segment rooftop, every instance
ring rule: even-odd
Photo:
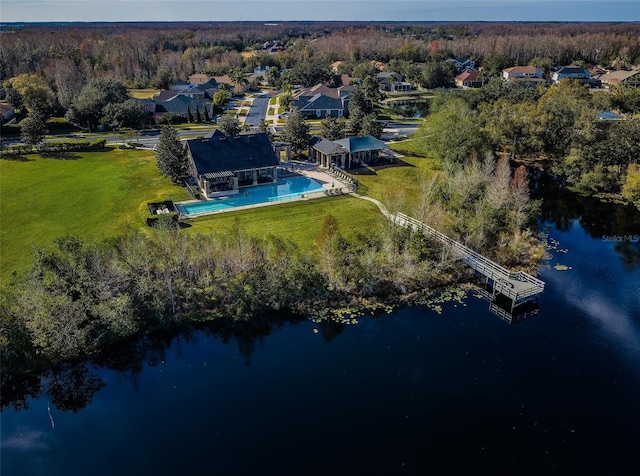
[[[198,174],[220,173],[230,171],[236,171],[266,167],[274,167],[279,165],[279,159],[275,154],[267,134],[257,134],[230,136],[216,136],[206,139],[195,139],[186,141],[189,150]]]
[[[388,145],[372,136],[356,137],[355,136],[334,141],[332,142],[339,145],[350,153],[354,153],[362,151],[379,150],[388,149]]]

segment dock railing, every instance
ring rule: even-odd
[[[543,292],[545,283],[541,280],[523,271],[511,271],[478,253],[470,248],[458,242],[420,221],[401,213],[397,213],[393,219],[396,224],[418,231],[441,242],[450,248],[454,254],[458,256],[471,267],[487,279],[493,281],[494,291],[504,295],[516,302],[520,302]],[[513,280],[530,285],[518,290],[514,289]]]

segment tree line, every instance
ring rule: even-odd
[[[568,64],[576,60],[608,64],[616,60],[640,63],[640,26],[634,23],[616,24],[584,23],[577,24],[403,23],[388,25],[381,23],[319,23],[303,24],[286,22],[275,27],[254,23],[201,23],[36,25],[3,29],[3,47],[0,51],[0,82],[25,74],[41,75],[55,94],[56,101],[63,108],[67,109],[86,83],[93,79],[107,77],[121,81],[128,87],[145,87],[166,88],[176,79],[185,79],[193,73],[223,74],[239,67],[249,72],[257,65],[282,69],[296,69],[296,84],[317,83],[333,61],[339,60],[348,62],[343,68],[359,77],[366,76],[364,63],[374,59],[386,63],[394,59],[409,63],[409,78],[417,63],[437,62],[448,57],[473,58],[479,65],[506,58],[511,65],[527,64],[535,58],[547,58],[555,65]],[[279,55],[241,55],[246,50],[255,48],[269,40],[280,40],[287,48]],[[323,73],[319,75],[314,65],[321,65]]]
[[[565,80],[546,89],[542,87],[532,88],[517,84],[495,80],[479,90],[455,91],[438,94],[431,105],[432,112],[427,118],[418,135],[426,146],[450,163],[463,163],[470,157],[482,157],[496,152],[515,160],[535,159],[565,183],[587,193],[605,193],[622,194],[629,200],[640,206],[640,192],[638,184],[638,158],[640,154],[640,121],[634,119],[613,121],[600,119],[599,114],[612,108],[632,114],[640,111],[640,89],[618,85],[610,92],[591,92],[577,81]]]

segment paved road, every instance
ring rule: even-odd
[[[265,119],[269,104],[269,100],[271,99],[272,95],[269,93],[265,93],[256,97],[251,105],[247,115],[245,119],[245,124],[251,127],[257,128],[259,125],[261,120]]]
[[[388,123],[385,127],[382,134],[381,139],[384,140],[399,139],[397,138],[407,137],[416,132],[418,128],[418,124],[391,123]]]

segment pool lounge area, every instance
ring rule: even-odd
[[[275,183],[242,187],[239,193],[235,195],[206,200],[191,201],[175,203],[176,209],[181,216],[186,218],[210,214],[268,205],[290,201],[313,198],[319,198],[326,195],[329,190],[318,181],[306,176],[301,175],[285,178]]]

